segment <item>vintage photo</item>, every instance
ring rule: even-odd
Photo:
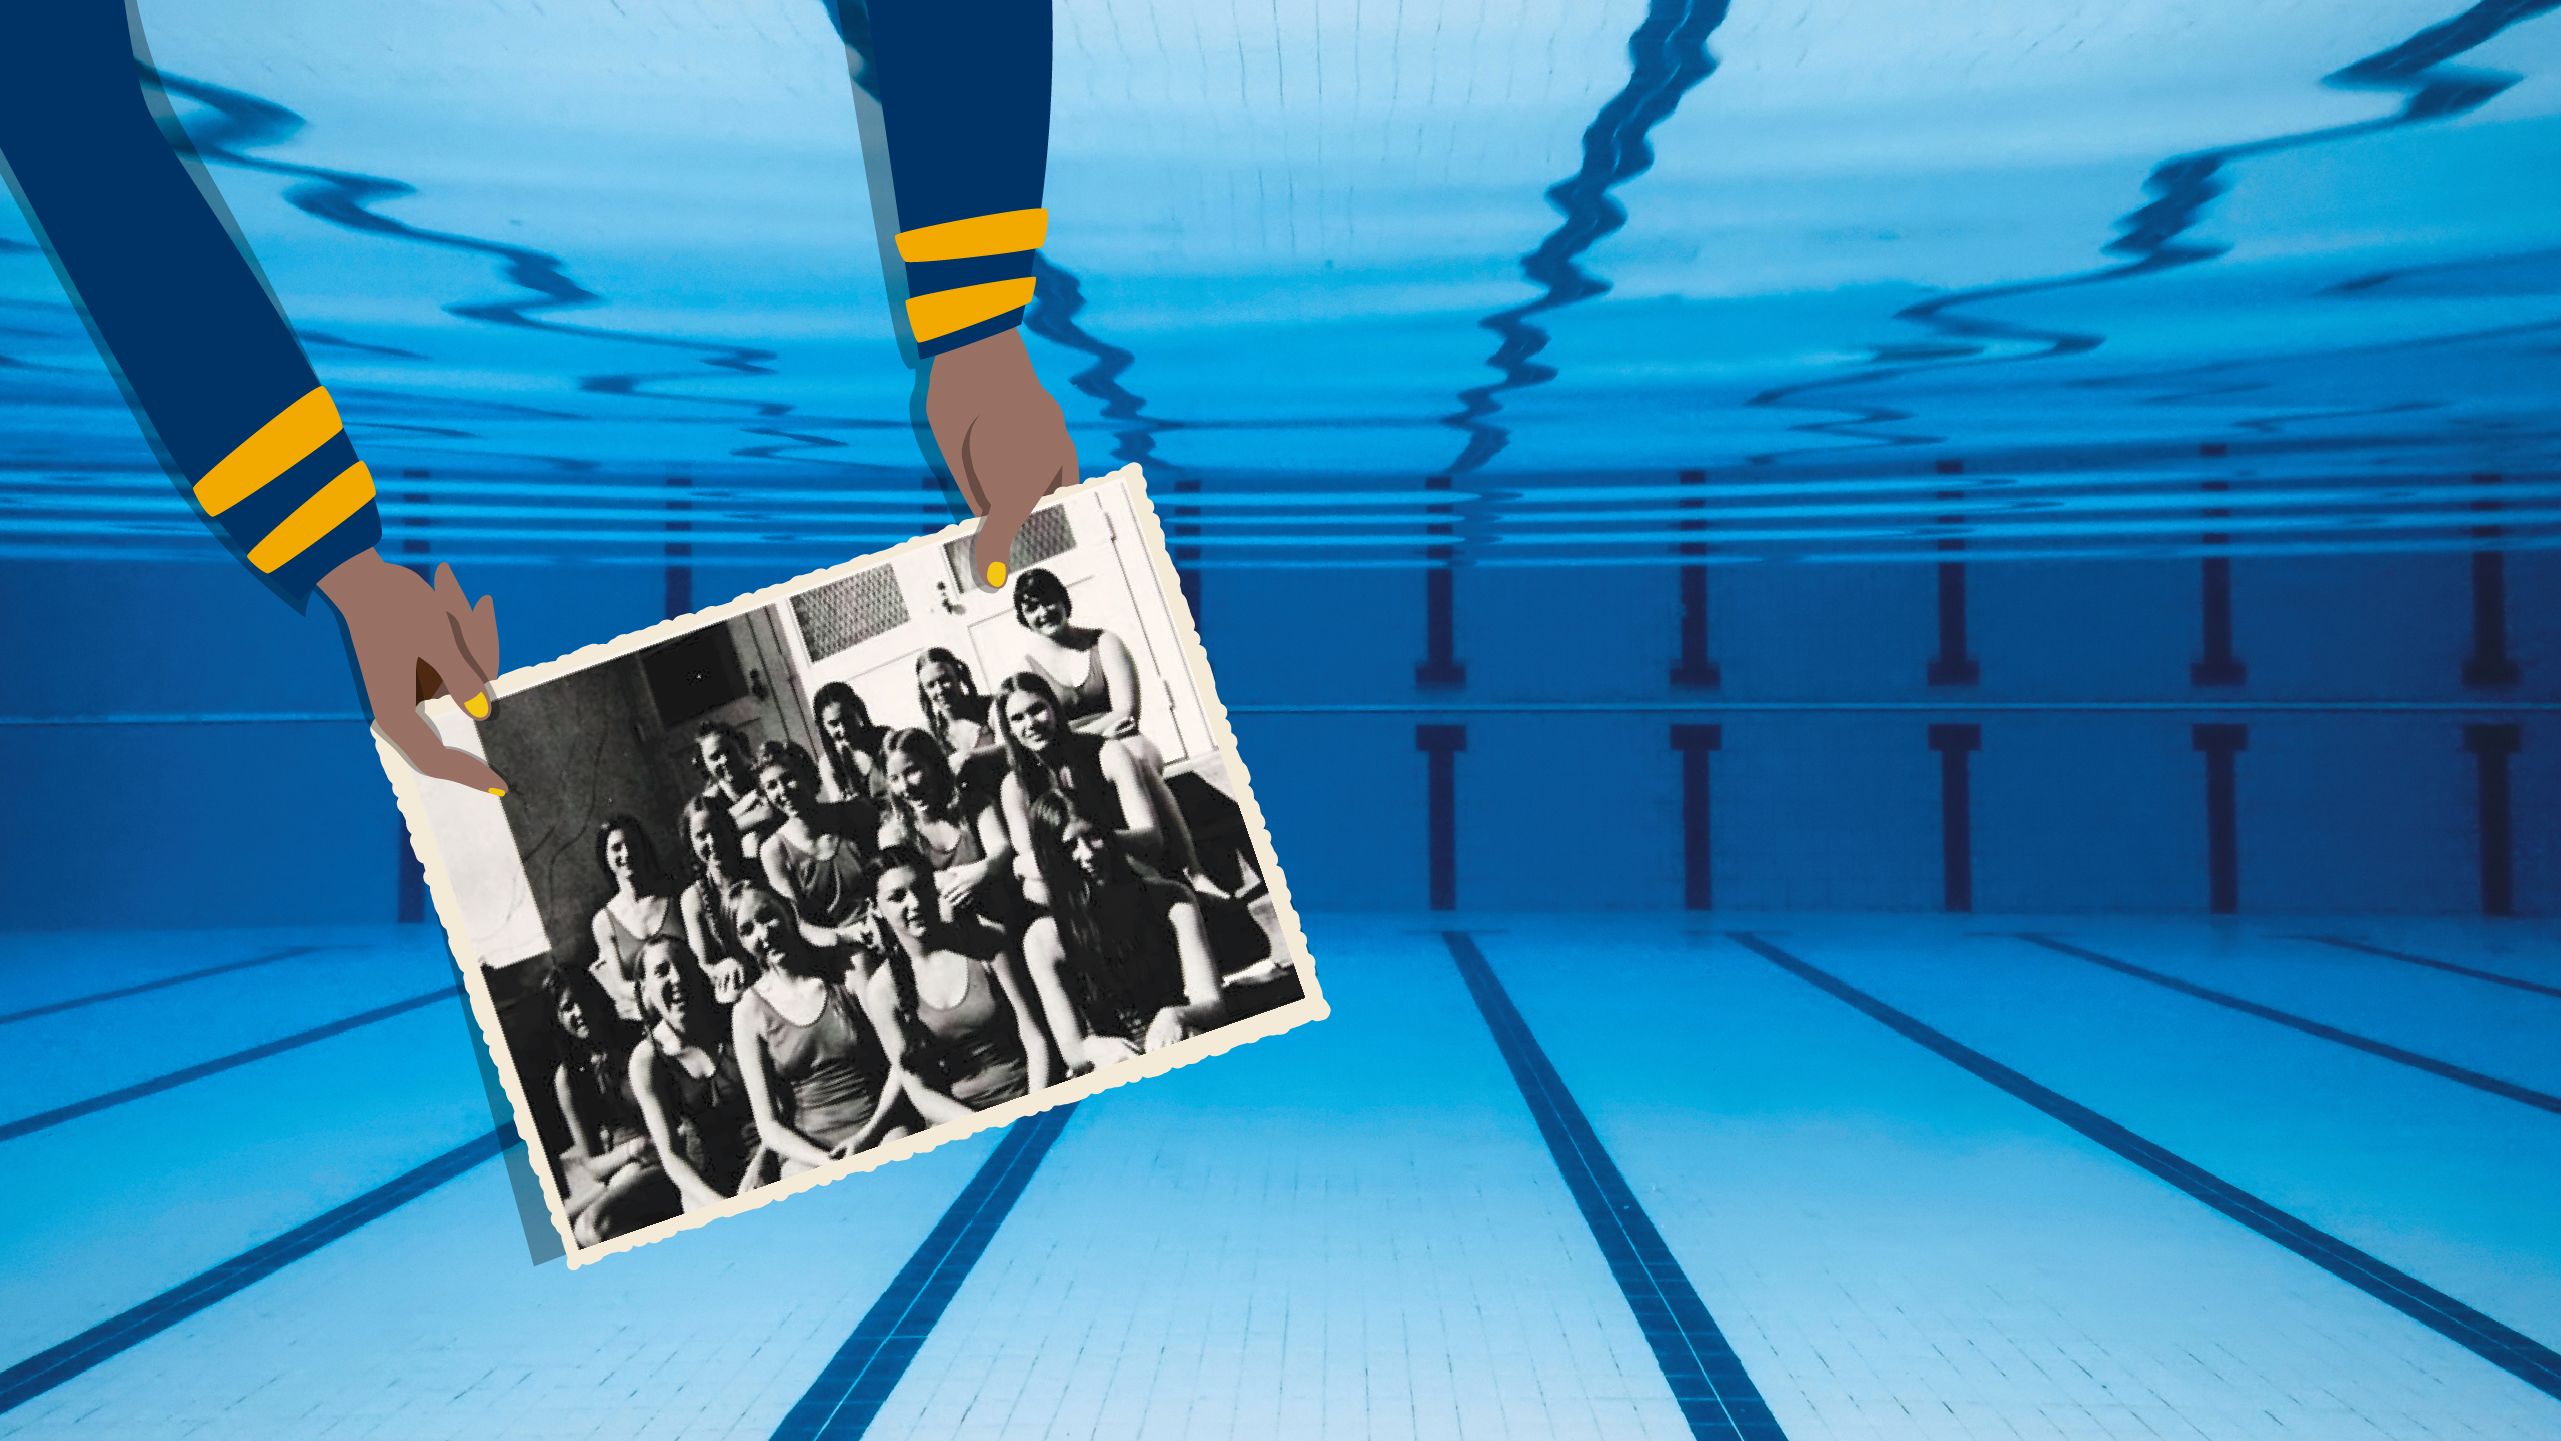
[[[474,722],[448,700],[429,707],[439,731],[515,781],[504,798],[421,780],[384,752],[443,921],[573,1265],[1323,1016],[1298,923],[1135,466],[1052,497],[1025,526],[1001,590],[972,585],[965,525],[498,679],[491,716]]]

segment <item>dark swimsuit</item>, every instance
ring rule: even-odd
[[[967,959],[968,984],[959,1002],[948,1008],[937,1008],[919,997],[915,1015],[918,1026],[940,1045],[941,1090],[963,1104],[979,1111],[1026,1094],[1028,1069],[1020,1032],[987,960],[971,954]]]
[[[1162,1008],[1188,1004],[1179,953],[1170,918],[1171,907],[1191,900],[1188,894],[1149,884],[1142,914],[1146,921],[1135,953],[1127,957],[1120,976],[1110,983],[1070,957],[1060,966],[1060,979],[1089,1035],[1115,1037],[1143,1050],[1147,1031]]]
[[[674,1091],[672,1111],[677,1147],[688,1164],[713,1187],[726,1195],[736,1194],[760,1139],[734,1053],[727,1043],[704,1049],[715,1064],[710,1076],[695,1076],[657,1041],[654,1027],[649,1043],[655,1052],[660,1074],[668,1078]]]
[[[838,986],[828,984],[818,1017],[804,1027],[781,1016],[760,994],[750,991],[739,1000],[763,1039],[769,1063],[790,1091],[787,1124],[823,1148],[832,1148],[861,1131],[871,1120],[888,1076],[889,1062],[872,1027],[855,1013]]]

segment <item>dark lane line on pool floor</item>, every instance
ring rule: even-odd
[[[2045,950],[2110,970],[2198,999],[2546,1112],[2561,1114],[2561,1098],[2483,1073],[2157,971],[2039,933],[2020,932],[2015,937]]]
[[[773,1433],[774,1441],[851,1441],[865,1434],[1076,1109],[1072,1102],[1016,1122]]]
[[[223,1056],[195,1064],[124,1087],[0,1124],[0,1143],[13,1140],[200,1079],[284,1053],[460,995],[455,985],[441,987]]]
[[[2349,938],[2329,935],[2310,935],[2297,938],[2373,957],[2434,969],[2548,997],[2561,998],[2561,988],[2515,976],[2379,946]]]
[[[1445,931],[1440,934],[1494,1038],[1539,1129],[1696,1438],[1702,1441],[1785,1441],[1785,1433],[1654,1224],[1502,986],[1469,932]]]
[[[2561,1399],[2561,1354],[2208,1171],[1751,932],[1734,931],[1730,938],[1765,960],[2058,1121],[2092,1141],[2556,1399]]]
[[[98,1366],[488,1160],[520,1143],[512,1126],[502,1126],[454,1148],[300,1226],[225,1261],[73,1337],[0,1371],[0,1415],[11,1411]]]
[[[52,1002],[12,1012],[0,1013],[0,1025],[34,1019],[104,1002],[125,998],[201,979],[266,965],[310,954],[325,948],[314,946],[292,946],[233,961],[123,987]]]

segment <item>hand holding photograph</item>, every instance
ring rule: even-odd
[[[1304,1024],[1327,1014],[1301,931],[1137,466],[1048,499],[1023,528],[1002,590],[973,584],[970,523],[497,678],[485,720],[444,699],[427,708],[441,738],[513,778],[503,797],[422,778],[377,742],[571,1267]]]

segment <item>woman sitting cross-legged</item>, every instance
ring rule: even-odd
[[[731,1029],[737,1061],[763,1144],[781,1157],[784,1176],[823,1165],[904,1134],[903,1076],[889,1057],[882,1021],[857,996],[841,954],[822,951],[807,940],[782,898],[750,883],[736,888],[725,899],[733,929],[762,973],[732,1010]]]
[[[629,1086],[660,1162],[689,1210],[716,1203],[747,1189],[762,1151],[754,1113],[737,1060],[728,1009],[715,999],[708,979],[684,943],[668,937],[650,940],[642,953],[640,995],[651,1026],[629,1055]]]
[[[928,1125],[959,1119],[1048,1086],[1052,1078],[1051,1052],[1037,1022],[1028,985],[999,928],[968,911],[948,917],[935,891],[935,873],[927,857],[904,846],[884,850],[876,877],[877,914],[891,944],[869,983],[872,1012],[894,1019],[884,1032],[892,1060],[904,1075],[907,1094]]]
[[[635,1030],[623,1022],[599,981],[587,969],[557,964],[546,975],[542,991],[549,1005],[558,1059],[552,1091],[571,1144],[560,1158],[565,1210],[577,1241],[586,1246],[675,1214],[677,1202],[628,1085],[628,1061]]]
[[[1035,797],[1029,811],[1032,852],[1049,896],[1049,913],[1033,921],[1023,937],[1025,957],[1052,1030],[1072,1072],[1105,1065],[1164,1048],[1224,1021],[1225,1000],[1195,894],[1187,887],[1136,870],[1113,833],[1091,821],[1055,791]]]

